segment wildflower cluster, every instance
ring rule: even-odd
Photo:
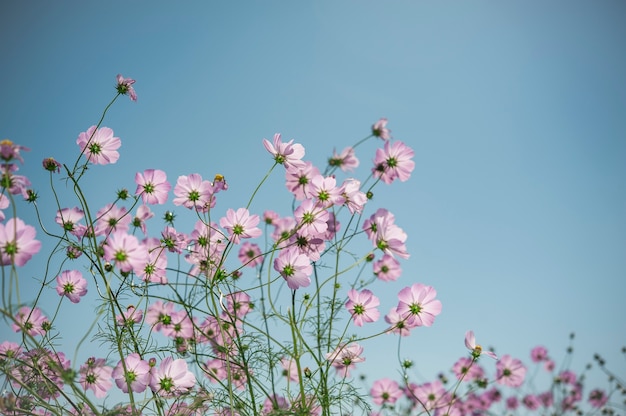
[[[254,196],[265,188],[262,179],[246,207],[221,207],[220,194],[231,190],[222,174],[185,173],[175,179],[156,167],[134,173],[134,185],[119,189],[108,203],[96,207],[81,184],[91,165],[111,165],[119,161],[122,141],[111,128],[95,124],[78,134],[76,159],[60,162],[49,156],[41,164],[50,176],[55,200],[41,202],[41,207],[54,207],[53,213],[42,210],[28,178],[17,174],[27,148],[6,140],[0,142],[2,169],[0,201],[0,264],[3,269],[2,315],[17,338],[0,342],[0,370],[3,386],[0,413],[8,415],[245,415],[382,413],[475,414],[478,404],[493,403],[502,394],[493,387],[480,396],[477,391],[492,383],[514,389],[521,386],[527,371],[521,361],[504,354],[496,363],[495,379],[489,383],[477,361],[482,356],[498,357],[476,344],[472,331],[464,341],[471,354],[452,367],[458,383],[448,390],[443,380],[417,385],[406,374],[401,383],[388,378],[374,381],[368,396],[351,383],[355,371],[367,358],[368,344],[379,335],[392,334],[400,339],[423,327],[433,326],[443,307],[433,286],[413,281],[399,291],[385,319],[384,330],[373,330],[371,323],[380,321],[378,286],[402,277],[401,263],[410,257],[406,244],[407,236],[389,209],[374,206],[373,189],[409,179],[414,168],[413,149],[390,136],[386,119],[380,119],[357,145],[368,141],[376,145],[366,179],[349,176],[360,164],[354,145],[332,155],[324,168],[305,159],[305,146],[278,135],[260,142],[267,152],[268,174],[284,175],[284,191],[292,203],[255,211]],[[89,351],[88,357],[73,364],[58,342],[64,334],[59,310],[76,311],[87,302],[98,304],[93,316],[82,316],[84,339],[78,344]],[[19,270],[41,252],[40,231],[56,241],[37,279],[39,290],[35,297],[21,299]],[[118,75],[114,101],[122,94],[136,102],[135,80]],[[16,215],[21,198],[34,207],[41,228],[27,224]],[[594,389],[592,406],[606,407],[607,392]],[[560,383],[572,385],[571,391],[582,394],[575,379],[560,375]],[[160,226],[155,212],[172,202]],[[476,383],[464,397],[457,392],[462,383]],[[547,352],[537,351],[537,361],[547,360]],[[57,186],[59,177],[72,186]],[[56,310],[48,308],[50,298],[56,302]],[[360,253],[347,260],[344,253]],[[403,396],[409,405],[399,405]]]

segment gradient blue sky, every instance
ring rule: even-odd
[[[543,343],[557,360],[563,357],[570,331],[577,332],[575,364],[580,370],[597,351],[618,369],[625,367],[618,350],[626,343],[626,6],[623,1],[530,1],[447,2],[397,1],[244,2],[3,2],[0,6],[0,79],[4,80],[0,105],[0,136],[31,148],[23,173],[44,179],[38,165],[44,157],[75,158],[77,134],[96,123],[112,94],[117,72],[136,79],[139,102],[117,102],[104,122],[122,139],[121,157],[115,169],[94,166],[94,200],[105,203],[121,185],[134,190],[133,173],[148,168],[163,168],[172,182],[180,175],[198,172],[208,178],[218,172],[225,175],[231,188],[221,201],[222,209],[241,206],[271,162],[260,141],[278,132],[305,145],[308,159],[321,165],[336,145],[339,150],[365,136],[378,117],[387,117],[394,137],[414,148],[416,167],[411,181],[378,191],[373,204],[387,204],[409,236],[410,260],[403,262],[404,276],[395,284],[374,286],[384,295],[382,314],[395,304],[397,290],[418,281],[436,286],[444,309],[433,327],[420,329],[404,345],[403,355],[415,358],[418,372],[429,380],[464,354],[463,335],[473,328],[481,342],[526,360],[531,347]],[[376,376],[393,365],[394,342],[370,344],[370,357],[362,368]],[[259,213],[285,191],[278,174],[254,207]],[[362,163],[356,175],[367,175],[375,145],[357,153]]]

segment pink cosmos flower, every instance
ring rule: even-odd
[[[0,265],[14,265],[20,267],[25,265],[41,248],[41,242],[35,239],[36,233],[35,228],[25,224],[20,218],[11,218],[4,224],[0,223]]]
[[[378,320],[380,313],[376,308],[380,303],[379,299],[369,290],[365,289],[360,292],[352,288],[348,293],[348,300],[345,305],[352,316],[356,326],[362,326],[364,322],[374,322]]]
[[[96,130],[95,124],[85,132],[80,133],[77,139],[77,143],[82,151],[87,157],[88,161],[94,164],[99,164],[103,165],[112,163],[116,163],[120,156],[117,150],[121,146],[121,142],[119,138],[114,136],[113,130],[107,127],[102,127]]]
[[[392,256],[388,254],[384,254],[381,259],[373,263],[373,271],[377,278],[383,281],[394,281],[398,279],[401,274],[401,269],[399,261]]]
[[[0,345],[0,360],[6,360],[18,358],[18,356],[22,353],[22,349],[19,344],[13,342],[7,341],[3,341]]]
[[[308,257],[300,253],[296,247],[290,247],[281,250],[274,262],[274,269],[279,272],[286,281],[289,288],[294,290],[303,287],[308,287],[311,281],[310,276],[313,270]]]
[[[142,393],[150,383],[151,379],[151,368],[148,362],[142,359],[138,353],[130,353],[124,360],[119,362],[113,370],[111,375],[117,385],[124,393],[128,393],[129,389],[136,393]]]
[[[431,326],[434,322],[436,316],[441,312],[442,306],[440,301],[436,299],[436,291],[432,286],[428,286],[420,283],[416,283],[401,290],[398,295],[399,302],[396,310],[406,319],[409,325],[422,326]]]
[[[164,204],[167,200],[171,186],[164,171],[156,169],[148,169],[141,173],[136,173],[135,180],[137,187],[135,195],[140,195],[144,204]]]
[[[273,156],[276,163],[283,164],[287,169],[291,166],[301,166],[305,163],[301,159],[304,157],[305,151],[304,147],[300,144],[293,144],[293,140],[286,143],[281,142],[281,134],[275,133],[273,140],[273,144],[266,139],[263,139],[263,144],[267,151]]]
[[[124,78],[121,74],[117,74],[117,82],[116,89],[118,93],[124,95],[129,95],[130,100],[136,102],[137,100],[137,96],[133,86],[132,86],[136,81],[130,78]]]
[[[304,236],[318,237],[323,236],[327,229],[328,225],[327,223],[329,214],[326,210],[318,205],[311,199],[306,199],[301,204],[294,212],[294,216],[297,222],[299,235],[300,234]]]
[[[384,183],[388,184],[392,183],[396,178],[401,181],[405,181],[409,179],[410,175],[414,168],[415,164],[411,159],[414,155],[414,151],[403,143],[404,142],[396,141],[392,144],[386,141],[383,149],[378,149],[375,156],[373,172],[374,176],[379,177]]]
[[[496,364],[496,379],[499,384],[505,385],[511,387],[518,387],[522,385],[526,374],[526,368],[520,360],[512,358],[510,355],[504,355]]]
[[[154,214],[147,205],[140,205],[137,209],[136,214],[131,223],[135,228],[139,228],[145,236],[147,234],[146,221],[154,216]]]
[[[79,237],[83,235],[86,229],[87,228],[83,225],[77,223],[84,218],[84,213],[81,209],[77,207],[71,208],[64,208],[58,211],[55,218],[55,222],[63,227],[64,230],[69,232],[74,235]]]
[[[137,238],[124,232],[115,232],[107,238],[107,242],[104,246],[104,256],[105,260],[115,263],[116,267],[123,272],[129,272],[134,271],[140,273],[147,257],[147,251],[145,246],[139,243]]]
[[[433,382],[428,382],[420,385],[410,384],[410,391],[408,394],[411,400],[418,399],[419,406],[427,410],[434,410],[440,408],[446,408],[451,401],[451,397],[446,391],[441,381],[437,380]]]
[[[264,402],[261,410],[261,414],[266,416],[285,414],[289,414],[290,404],[285,397],[275,394],[266,398]]]
[[[402,258],[406,259],[410,257],[406,249],[405,242],[407,238],[407,234],[399,227],[395,223],[395,216],[384,208],[380,208],[368,219],[363,223],[363,227],[368,237],[376,247],[385,253],[393,256],[397,255]]]
[[[209,208],[214,206],[215,202],[213,195],[213,187],[211,182],[202,179],[202,177],[198,174],[191,174],[188,176],[180,176],[177,181],[176,185],[173,192],[176,197],[173,201],[174,205],[183,206],[190,209],[195,209],[204,212]]]
[[[20,153],[21,150],[30,151],[30,149],[24,146],[14,144],[11,140],[7,139],[0,140],[0,158],[5,162],[9,162],[15,159],[19,160],[22,164],[24,161]]]
[[[388,122],[387,118],[382,118],[372,125],[372,135],[386,141],[390,139],[390,130],[386,128],[386,126]]]
[[[496,360],[498,359],[496,354],[491,351],[484,351],[481,346],[476,344],[474,332],[470,330],[466,332],[465,339],[465,345],[471,352],[473,358],[476,359],[483,354],[488,356]]]
[[[95,235],[100,236],[116,232],[125,232],[129,230],[131,221],[131,217],[124,206],[120,207],[114,204],[110,203],[99,209],[96,215]]]
[[[603,390],[599,389],[594,389],[589,393],[589,397],[588,400],[591,405],[592,406],[596,408],[601,408],[608,402],[609,398],[608,396]]]
[[[143,318],[143,310],[139,309],[136,309],[133,305],[129,305],[126,310],[121,314],[116,316],[116,321],[119,326],[123,326],[130,327],[137,323],[141,322]]]
[[[333,155],[328,161],[328,165],[332,167],[339,167],[343,172],[352,171],[359,166],[359,160],[356,158],[354,148],[352,147],[347,147],[339,154],[335,151],[337,150],[333,149]]]
[[[297,365],[295,361],[291,358],[283,357],[280,361],[281,366],[283,370],[282,375],[286,377],[289,381],[298,382],[299,378],[298,374]]]
[[[65,296],[73,303],[78,303],[81,297],[87,294],[87,282],[78,270],[65,270],[56,278],[57,284],[56,291],[61,296]]]
[[[184,310],[172,311],[169,316],[171,321],[171,325],[165,325],[161,328],[164,335],[173,339],[177,338],[188,339],[192,338],[194,334],[194,330],[193,323],[187,312]]]
[[[241,246],[238,253],[238,257],[242,264],[249,267],[255,267],[263,263],[263,257],[260,248],[257,244],[248,242],[244,242]]]
[[[48,171],[60,173],[60,169],[62,165],[52,157],[48,157],[48,158],[43,159],[42,164],[43,168]]]
[[[365,358],[361,357],[363,349],[359,344],[355,343],[349,344],[341,344],[333,351],[325,355],[326,358],[341,376],[345,378],[349,377],[350,371],[355,368],[355,364],[365,361]]]
[[[49,321],[38,307],[32,308],[24,306],[19,309],[15,318],[15,322],[11,326],[14,331],[17,332],[23,331],[32,336],[41,335],[45,335],[50,324]]]
[[[250,297],[246,292],[240,292],[230,293],[224,296],[225,303],[226,308],[230,317],[242,318],[251,311],[253,306]]]
[[[537,410],[540,406],[541,404],[537,396],[530,394],[526,394],[522,399],[522,404],[527,408],[530,410]]]
[[[152,391],[164,397],[173,397],[187,392],[192,389],[196,382],[194,374],[188,370],[187,363],[182,359],[174,359],[171,357],[166,357],[161,363],[159,367],[154,369],[150,382],[150,387]]]
[[[368,199],[365,193],[361,192],[360,189],[361,184],[359,180],[351,178],[347,178],[344,182],[341,187],[341,194],[344,200],[343,204],[347,207],[351,214],[361,213],[365,204],[367,203]]]
[[[309,190],[311,197],[316,199],[319,205],[326,207],[334,205],[341,205],[346,201],[342,195],[342,189],[336,186],[336,179],[332,176],[325,177],[321,175],[317,175],[312,178]]]
[[[543,346],[535,346],[531,351],[531,360],[536,363],[547,360],[548,358],[548,353],[547,349]]]
[[[146,247],[147,255],[142,263],[139,270],[135,273],[145,282],[164,284],[168,282],[166,274],[167,262],[167,256],[163,247],[161,247],[161,241],[155,238],[150,238],[143,240],[143,245]]]
[[[158,331],[162,329],[171,326],[172,322],[172,316],[174,313],[174,304],[170,302],[163,303],[162,301],[158,300],[152,304],[148,307],[146,317],[146,322],[153,326],[153,331]]]
[[[484,369],[474,360],[468,357],[462,357],[453,365],[452,370],[456,376],[458,380],[462,380],[466,382],[477,380],[484,378]]]
[[[229,234],[229,239],[235,244],[239,244],[242,238],[254,238],[258,237],[263,233],[260,229],[256,227],[260,221],[259,215],[250,215],[249,211],[245,208],[240,208],[236,210],[230,209],[227,210],[226,217],[222,217],[219,222],[221,227],[227,230]]]
[[[412,329],[416,325],[410,325],[407,321],[405,317],[398,312],[396,307],[394,307],[390,309],[390,311],[385,317],[385,322],[391,325],[390,333],[398,334],[401,336],[409,336],[411,327]]]
[[[111,376],[112,378],[113,368],[106,366],[105,360],[100,358],[99,359],[92,357],[87,360],[85,364],[81,365],[79,372],[80,377],[79,382],[85,391],[91,389],[94,393],[96,398],[102,398],[106,396],[108,391],[112,386]]]
[[[265,210],[263,214],[263,222],[268,225],[274,225],[276,220],[280,218],[279,214],[271,210]]]
[[[382,378],[374,382],[370,390],[370,395],[374,404],[381,406],[386,404],[393,405],[396,401],[402,397],[403,393],[397,382],[388,378]]]
[[[162,231],[161,236],[162,236],[161,241],[163,245],[169,252],[181,254],[187,247],[189,243],[189,240],[185,233],[178,233],[174,227],[166,226],[165,230]]]
[[[303,200],[311,197],[310,190],[312,178],[320,174],[320,170],[310,162],[303,162],[305,163],[295,166],[288,166],[285,172],[287,189],[292,193],[297,200]]]

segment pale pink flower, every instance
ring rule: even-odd
[[[152,391],[164,397],[173,397],[187,392],[192,389],[196,382],[194,374],[188,370],[187,363],[182,359],[174,359],[171,357],[166,357],[161,363],[159,367],[154,369],[152,375],[150,382],[150,387]]]
[[[287,189],[292,193],[297,200],[302,200],[310,198],[310,190],[312,178],[320,174],[320,170],[310,162],[304,162],[301,164],[287,167],[285,172]]]
[[[210,181],[203,180],[199,174],[191,174],[188,176],[180,176],[177,180],[177,182],[173,192],[176,197],[173,201],[174,205],[183,206],[190,209],[195,209],[203,212],[214,206],[215,202],[213,195],[213,186]]]
[[[148,306],[146,317],[146,322],[153,326],[153,330],[158,331],[163,328],[167,328],[172,325],[172,316],[174,313],[174,304],[170,302],[163,303],[162,301],[158,300]]]
[[[46,170],[54,173],[55,172],[60,173],[61,167],[62,165],[52,157],[48,157],[48,158],[43,159],[42,164],[43,168]]]
[[[72,208],[64,208],[58,211],[55,218],[55,222],[63,227],[63,229],[67,231],[76,236],[81,236],[84,234],[86,227],[83,225],[77,223],[84,218],[84,213],[81,209],[77,207]]]
[[[372,125],[372,135],[386,141],[390,139],[390,130],[386,128],[386,126],[388,122],[387,118],[380,118],[377,122]]]
[[[107,235],[116,232],[126,232],[129,230],[131,221],[132,220],[125,207],[120,207],[110,202],[99,210],[96,215],[96,222],[94,231],[97,236]]]
[[[112,386],[112,379],[113,368],[106,366],[106,363],[104,359],[97,359],[92,357],[87,360],[85,364],[81,365],[79,372],[80,377],[79,382],[85,391],[91,389],[94,393],[96,398],[102,398],[106,396],[108,391]]]
[[[121,74],[117,74],[117,80],[116,89],[118,93],[124,95],[129,95],[130,100],[136,102],[137,100],[137,96],[133,86],[132,86],[136,81],[130,78],[124,78]]]
[[[341,194],[344,199],[343,205],[347,207],[351,214],[361,213],[365,204],[367,203],[368,199],[365,193],[361,192],[360,188],[361,184],[359,180],[351,178],[347,178],[343,183],[341,189]]]
[[[172,311],[169,316],[171,321],[171,325],[164,325],[162,328],[162,332],[164,335],[173,339],[177,338],[190,339],[194,336],[194,330],[193,323],[187,312],[184,310],[180,310],[178,311]]]
[[[370,390],[370,395],[374,404],[381,406],[385,404],[392,405],[403,396],[403,392],[400,388],[397,382],[388,378],[383,378],[378,380],[374,381]]]
[[[139,228],[145,236],[147,234],[147,230],[145,222],[150,218],[154,217],[154,214],[147,205],[140,205],[137,209],[136,214],[131,223],[135,228]]]
[[[523,384],[527,369],[520,360],[512,358],[509,354],[502,356],[496,364],[496,381],[500,384],[512,387],[518,387]]]
[[[283,370],[281,374],[286,377],[289,381],[298,382],[299,379],[297,365],[295,361],[292,358],[284,357],[280,359],[280,364]]]
[[[325,207],[328,207],[334,205],[342,205],[345,201],[345,200],[342,194],[342,189],[336,185],[336,179],[332,176],[325,177],[322,175],[317,175],[312,178],[310,188],[309,187],[310,196],[318,201],[318,205]]]
[[[202,366],[203,373],[211,382],[216,383],[222,380],[226,379],[228,372],[224,365],[224,361],[220,359],[213,359],[209,360],[204,364]]]
[[[168,282],[166,274],[167,260],[167,256],[163,247],[161,247],[161,241],[155,238],[150,238],[143,240],[143,245],[146,247],[147,255],[142,263],[139,270],[136,271],[137,275],[145,282],[164,284]]]
[[[428,382],[420,385],[411,384],[411,399],[419,399],[419,406],[424,408],[426,410],[433,410],[447,407],[451,401],[451,397],[444,387],[441,381],[437,380],[432,382]]]
[[[0,140],[0,157],[3,161],[8,162],[13,161],[11,160],[16,159],[23,163],[25,163],[20,153],[21,150],[30,151],[30,149],[24,146],[14,144],[11,140],[7,139]]]
[[[30,200],[33,191],[28,188],[32,185],[30,181],[26,176],[14,174],[19,170],[17,164],[0,164],[1,176],[1,182],[4,188],[8,188],[10,194],[16,195],[21,194],[25,200]]]
[[[65,270],[56,278],[57,284],[56,291],[61,296],[65,296],[73,303],[78,303],[81,297],[87,294],[87,282],[78,270]]]
[[[160,241],[163,245],[169,252],[181,254],[187,247],[189,243],[189,240],[186,234],[177,232],[174,227],[166,226],[165,230],[162,231],[161,235],[162,237]]]
[[[108,238],[104,247],[104,256],[105,260],[115,263],[116,267],[123,272],[129,272],[134,271],[138,273],[143,269],[147,255],[147,251],[145,246],[139,242],[137,238],[124,232],[115,232]]]
[[[280,273],[281,275],[287,282],[288,287],[295,290],[301,287],[308,287],[311,281],[310,276],[313,270],[308,257],[300,253],[296,247],[290,247],[281,250],[274,262],[274,269]]]
[[[399,302],[397,308],[398,313],[407,319],[408,325],[423,326],[431,326],[434,322],[436,316],[441,312],[442,308],[441,302],[435,298],[437,293],[433,287],[418,283],[416,283],[401,290],[398,295]]]
[[[475,361],[471,358],[467,357],[462,357],[453,365],[452,370],[453,372],[459,380],[463,379],[463,381],[467,382],[484,378],[484,369]]]
[[[356,158],[354,148],[352,147],[347,147],[339,154],[335,151],[337,150],[333,149],[333,155],[328,161],[328,165],[332,167],[339,167],[343,172],[352,171],[359,166],[359,160]]]
[[[250,296],[245,292],[241,291],[242,292],[237,292],[226,294],[224,298],[226,305],[225,305],[230,317],[242,318],[251,311],[253,306],[251,300]]]
[[[333,351],[325,355],[326,358],[341,376],[345,378],[349,377],[351,370],[355,368],[355,364],[366,360],[362,357],[363,349],[358,343],[350,343],[349,345],[341,344]]]
[[[23,266],[32,258],[32,256],[38,253],[41,247],[41,242],[35,239],[36,233],[35,228],[25,224],[20,218],[11,218],[4,224],[0,223],[0,265],[4,266],[8,265]]]
[[[126,310],[121,314],[116,316],[116,321],[119,326],[125,326],[130,327],[137,323],[141,322],[143,318],[143,310],[139,309],[136,309],[133,305],[129,305]]]
[[[348,310],[351,314],[356,326],[361,326],[366,322],[374,322],[378,320],[380,314],[376,307],[380,305],[379,299],[369,290],[365,289],[360,292],[354,289],[350,289],[348,292],[348,300],[345,305]]]
[[[497,355],[491,351],[484,351],[480,345],[476,344],[474,332],[470,330],[465,334],[465,345],[471,352],[473,358],[476,359],[483,354],[488,356],[496,360],[498,359]]]
[[[322,237],[327,230],[328,212],[317,204],[311,199],[305,199],[294,212],[294,216],[297,222],[298,233],[305,236],[318,237]]]
[[[263,213],[263,217],[262,219],[265,224],[270,225],[274,225],[276,220],[280,218],[279,214],[271,210],[267,210]]]
[[[135,180],[137,187],[135,195],[140,195],[144,204],[164,204],[167,200],[169,192],[171,188],[171,184],[167,181],[167,177],[164,171],[156,169],[148,169],[141,173],[136,173]]]
[[[230,241],[231,241],[235,244],[239,244],[242,238],[254,238],[258,237],[263,233],[260,229],[256,227],[260,221],[259,215],[250,215],[249,211],[245,208],[240,208],[235,211],[235,210],[229,208],[227,211],[226,216],[220,219],[220,226],[228,231]]]
[[[295,244],[295,245],[300,253],[308,257],[310,261],[314,262],[320,259],[321,255],[325,248],[325,244],[323,239],[317,236],[307,235],[299,232],[291,236],[291,238],[284,244],[287,245]]]
[[[300,166],[305,163],[301,160],[305,154],[305,148],[300,144],[293,144],[293,140],[286,143],[281,142],[281,134],[275,133],[273,140],[273,144],[266,139],[263,139],[263,144],[267,151],[273,156],[276,163],[281,164],[288,168],[291,166]]]
[[[117,150],[121,146],[121,142],[119,138],[113,136],[113,130],[107,127],[102,127],[96,130],[95,124],[85,132],[80,133],[78,137],[77,142],[81,150],[86,156],[91,163],[105,165],[105,164],[116,163],[120,156]]]
[[[14,331],[17,332],[23,331],[32,336],[41,335],[45,335],[50,324],[49,321],[38,307],[32,308],[23,305],[18,311],[15,317],[15,321],[11,326]]]
[[[543,346],[535,346],[531,351],[531,360],[536,363],[547,360],[548,358],[548,353],[547,349]]]
[[[540,406],[541,404],[537,396],[536,396],[532,394],[526,394],[522,399],[522,404],[527,408],[530,410],[537,410]]]
[[[292,217],[282,217],[284,218],[279,218],[274,221],[274,230],[272,234],[272,239],[276,242],[286,242],[294,235],[296,226],[297,225],[296,220]],[[284,246],[284,244],[279,244],[280,247]]]
[[[242,264],[249,267],[255,267],[262,264],[264,259],[261,252],[260,248],[257,244],[245,241],[241,246],[238,253],[238,257]]]
[[[392,183],[396,178],[402,181],[408,180],[415,166],[414,161],[410,159],[414,156],[413,150],[400,141],[396,141],[391,144],[391,142],[385,142],[384,148],[377,150],[374,161],[374,167],[372,170],[374,176],[379,177],[384,183],[388,184]]]
[[[266,398],[264,402],[261,410],[261,414],[269,416],[274,415],[289,414],[290,404],[285,397],[275,394]]]
[[[407,236],[402,229],[395,224],[395,216],[384,208],[380,208],[368,219],[364,221],[363,228],[375,247],[392,256],[397,255],[402,258],[406,259],[410,256],[406,249],[405,243]]]
[[[603,390],[599,389],[594,389],[589,393],[589,397],[588,400],[591,405],[592,406],[596,408],[601,408],[608,402],[609,398],[608,396]]]
[[[373,271],[377,278],[383,281],[394,281],[398,279],[401,274],[401,269],[399,261],[392,256],[388,254],[384,254],[381,259],[373,263]]]
[[[117,385],[124,393],[128,393],[129,389],[136,393],[142,393],[150,383],[151,379],[151,368],[148,362],[142,359],[138,353],[130,353],[124,360],[119,362],[114,369],[111,375]]]
[[[3,341],[0,345],[0,360],[6,360],[18,358],[21,353],[22,353],[22,349],[19,344],[13,342],[7,341]]]
[[[390,333],[400,334],[400,336],[409,336],[411,327],[412,329],[416,325],[410,325],[407,321],[405,317],[398,312],[396,307],[394,307],[390,309],[390,311],[385,317],[386,322],[391,325]]]

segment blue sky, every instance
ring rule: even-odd
[[[133,173],[149,168],[165,169],[171,181],[184,174],[199,172],[208,179],[218,172],[225,175],[231,188],[223,197],[223,208],[241,206],[271,162],[260,141],[278,132],[306,146],[307,159],[321,165],[336,147],[340,150],[366,136],[373,121],[387,116],[393,136],[414,148],[416,168],[410,181],[377,191],[373,204],[386,205],[409,236],[410,260],[403,262],[404,274],[396,284],[375,286],[387,296],[380,311],[386,313],[399,289],[417,281],[436,286],[444,309],[433,327],[420,329],[404,345],[404,354],[415,359],[419,373],[429,380],[464,354],[463,335],[472,328],[482,343],[528,361],[528,351],[537,344],[545,344],[556,360],[563,357],[570,331],[577,333],[575,363],[580,370],[596,351],[623,370],[619,349],[626,344],[626,103],[626,7],[622,1],[600,1],[427,2],[423,1],[217,2],[3,2],[0,8],[0,78],[4,80],[0,112],[1,137],[32,148],[23,171],[38,181],[40,160],[51,155],[60,160],[76,157],[76,136],[96,122],[112,94],[117,72],[137,80],[138,103],[125,99],[115,104],[104,123],[122,139],[121,158],[116,167],[94,167],[93,200],[104,204],[121,185],[134,190]],[[254,207],[260,213],[285,192],[278,174]],[[367,175],[377,142],[363,148],[358,176]],[[382,374],[393,362],[370,358],[364,367],[371,374]],[[385,353],[395,342],[369,348]]]

